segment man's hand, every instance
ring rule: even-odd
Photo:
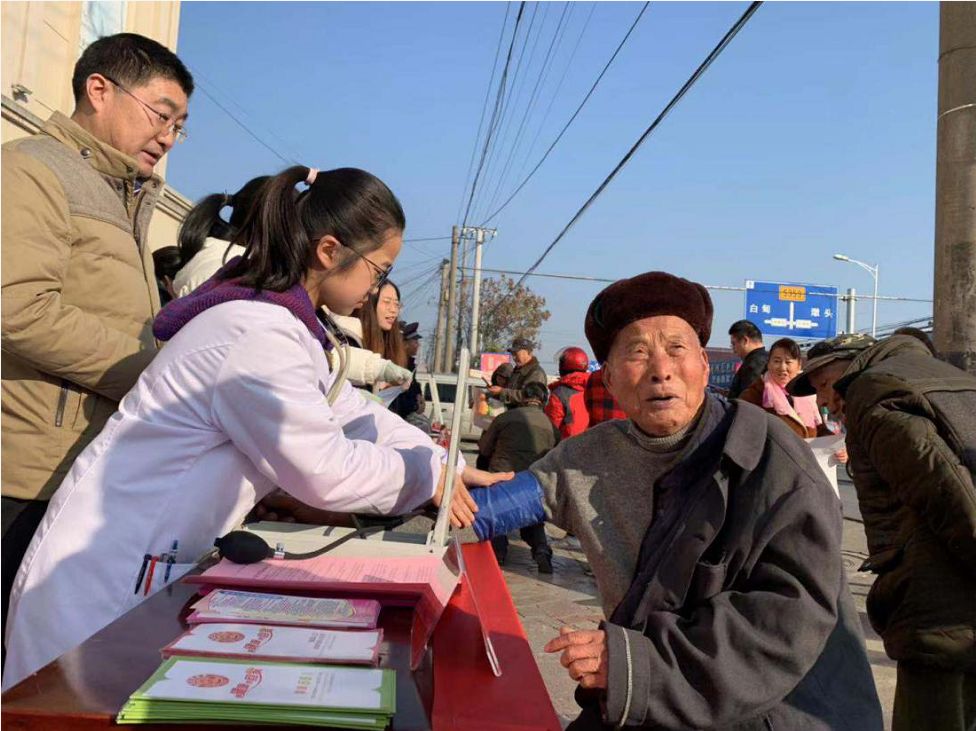
[[[846,464],[849,458],[846,446],[839,450],[834,453],[834,458],[841,464]]]
[[[560,635],[547,643],[543,649],[548,653],[562,652],[560,663],[567,668],[570,676],[579,682],[582,687],[606,689],[608,681],[608,666],[606,634],[603,630],[574,630],[570,627],[564,626],[560,629]]]
[[[451,523],[454,528],[470,527],[474,521],[474,513],[478,511],[477,505],[468,492],[465,486],[460,473],[456,473],[455,477],[451,503]],[[447,472],[446,466],[444,465],[433,500],[436,506],[440,507],[443,497]]]
[[[504,390],[502,386],[494,385],[495,386],[490,386],[487,390],[490,394],[494,396],[498,396]]]
[[[513,479],[515,474],[514,472],[505,472],[493,473],[478,469],[467,464],[462,474],[462,479],[465,485],[472,487],[487,487],[497,483]]]

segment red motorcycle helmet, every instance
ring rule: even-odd
[[[579,371],[580,372],[587,372],[589,365],[589,359],[585,351],[577,347],[569,347],[564,350],[560,356],[558,365],[561,374]]]

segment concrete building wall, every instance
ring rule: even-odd
[[[176,51],[179,26],[180,2],[116,2],[105,0],[43,2],[31,0],[0,2],[0,89],[2,93],[2,122],[0,138],[3,142],[34,133],[55,110],[70,115],[74,107],[71,78],[74,65],[85,47],[99,36],[123,31],[137,33],[154,39]],[[150,226],[149,243],[153,249],[175,243],[179,223],[193,204],[173,189],[167,186]],[[156,172],[165,178],[167,155],[156,168]]]

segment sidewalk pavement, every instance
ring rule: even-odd
[[[592,573],[577,540],[552,526],[546,525],[554,553],[554,575],[540,575],[525,543],[517,539],[511,539],[506,565],[502,568],[512,596],[556,710],[564,727],[579,713],[573,697],[576,685],[559,663],[558,656],[548,655],[541,650],[544,644],[559,633],[560,626],[568,625],[578,629],[595,629],[604,617]],[[890,728],[896,675],[895,663],[886,657],[880,638],[871,629],[865,611],[865,600],[874,576],[857,570],[867,555],[865,539],[852,483],[841,481],[840,487],[845,516],[842,553],[850,587],[860,614],[867,643],[867,649],[885,716],[886,728]]]

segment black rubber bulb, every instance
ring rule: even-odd
[[[221,557],[238,564],[252,564],[274,556],[274,551],[264,539],[252,532],[241,530],[236,530],[216,539],[214,543]]]

